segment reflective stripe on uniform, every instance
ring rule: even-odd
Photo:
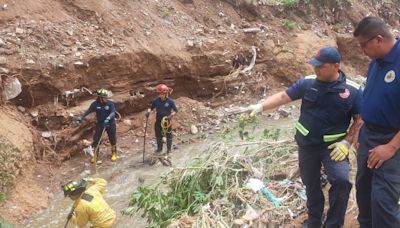
[[[326,135],[323,136],[324,143],[325,142],[329,142],[334,141],[341,137],[346,135],[348,133],[339,133],[341,134]]]
[[[295,127],[303,136],[307,136],[309,132],[310,131],[306,129],[300,122],[296,122]]]
[[[316,79],[317,76],[315,75],[308,75],[310,76],[306,76],[303,78],[308,79]]]
[[[346,84],[351,86],[357,89],[358,90],[361,86],[355,82],[348,79],[346,79]]]

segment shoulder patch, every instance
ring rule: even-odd
[[[80,197],[84,200],[90,202],[93,200],[93,196],[85,193]]]
[[[348,79],[346,79],[346,84],[353,87],[358,90],[358,88],[359,90],[361,86],[357,83]]]
[[[315,75],[309,75],[304,77],[306,79],[316,79],[317,76]]]

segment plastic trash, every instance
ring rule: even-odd
[[[2,77],[3,83],[3,97],[7,100],[13,99],[14,98],[18,96],[22,91],[21,87],[21,83],[19,81],[16,77],[4,77],[3,79]]]
[[[248,182],[247,186],[255,192],[260,192],[269,200],[274,204],[275,208],[280,208],[280,202],[267,187],[266,188],[264,184],[261,180],[253,178],[250,178],[249,182]]]
[[[83,149],[83,150],[85,154],[86,155],[92,157],[94,156],[94,152],[92,146],[91,145],[87,147]]]

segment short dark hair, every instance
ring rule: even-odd
[[[372,16],[368,16],[368,17],[363,18],[358,24],[355,29],[354,34],[353,32],[354,37],[358,37],[360,36],[367,39],[370,39],[376,36],[380,35],[385,38],[389,38],[393,37],[388,27],[385,22],[381,19],[377,17]]]

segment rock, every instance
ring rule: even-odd
[[[30,115],[33,117],[38,117],[38,110],[32,110],[31,112],[30,110]]]
[[[256,33],[261,32],[261,29],[259,28],[244,28],[243,31],[245,33]]]
[[[88,140],[84,139],[82,141],[82,145],[86,147],[90,146],[91,144],[92,143]]]
[[[277,112],[283,117],[288,117],[290,115],[290,111],[289,110],[282,107],[281,107],[279,108],[278,108]]]
[[[6,46],[6,44],[0,37],[0,47],[2,47]]]
[[[31,64],[29,65],[35,64],[34,60],[30,59],[28,59],[27,61],[26,59],[26,64]]]
[[[19,106],[16,108],[20,111],[24,113],[26,110],[24,107],[20,106]]]
[[[16,28],[16,34],[23,34],[24,32],[25,31],[21,28]]]
[[[49,131],[45,131],[41,133],[41,136],[44,138],[50,138],[52,136],[52,132]]]
[[[69,36],[73,36],[74,33],[72,29],[67,30],[66,32]]]
[[[10,71],[6,68],[4,68],[0,67],[0,73],[8,74],[9,72]]]
[[[274,113],[273,118],[273,120],[279,120],[280,119],[280,115],[278,113]]]
[[[2,7],[3,10],[7,10],[8,6],[7,4],[4,4]]]
[[[187,46],[192,47],[194,47],[194,41],[192,40],[187,40]]]
[[[5,57],[1,56],[0,57],[0,65],[3,65],[7,63],[7,59]]]
[[[132,126],[132,121],[129,119],[125,119],[124,118],[123,123],[129,126]]]
[[[75,63],[74,61],[74,65],[76,68],[80,68],[87,67],[87,65],[80,61],[76,61]]]
[[[198,133],[198,129],[195,125],[191,125],[190,130],[191,134],[196,135]]]

